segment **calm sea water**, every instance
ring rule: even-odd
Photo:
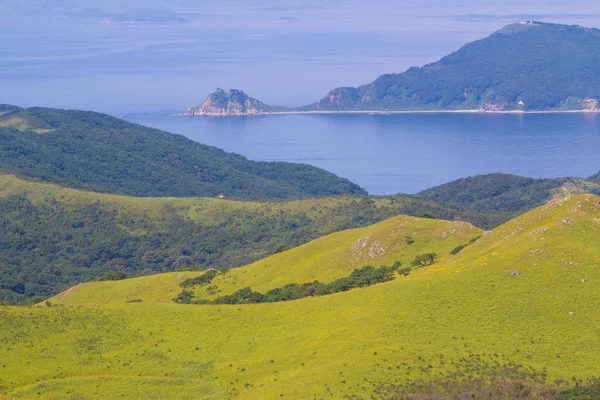
[[[501,172],[533,177],[555,177],[568,176],[587,177],[600,170],[600,116],[574,114],[515,115],[416,114],[398,115],[297,115],[227,118],[193,117],[169,117],[150,115],[126,115],[128,120],[183,135],[196,141],[241,154],[253,160],[300,162],[317,166],[349,179],[365,188],[372,194],[412,193],[462,177],[493,172]]]

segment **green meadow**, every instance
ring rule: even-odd
[[[262,291],[289,283],[303,283],[317,279],[326,282],[349,274],[353,268],[401,261],[406,265],[420,253],[437,252],[438,262],[386,283],[331,295],[278,303],[229,305],[180,305],[170,301],[181,289],[178,283],[201,272],[175,272],[120,281],[81,284],[33,307],[0,307],[0,392],[9,398],[72,399],[126,398],[131,399],[260,399],[393,398],[381,387],[408,387],[416,382],[477,379],[490,371],[516,367],[525,376],[536,374],[553,387],[565,388],[600,374],[600,289],[600,197],[580,195],[555,200],[485,233],[467,223],[398,216],[368,227],[338,232],[221,275],[212,282],[223,295],[244,287]],[[456,255],[448,254],[455,248],[483,235]],[[211,297],[204,287],[197,287],[197,296]]]

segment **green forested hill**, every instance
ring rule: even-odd
[[[0,168],[25,176],[69,186],[102,192],[144,196],[215,196],[223,192],[227,197],[247,199],[278,199],[345,194],[367,194],[363,189],[347,180],[318,168],[307,165],[278,162],[252,162],[242,156],[198,143],[181,136],[146,127],[94,112],[35,108],[25,109],[0,105]]]
[[[202,268],[212,267],[221,268],[238,267],[278,251],[297,246],[317,237],[344,229],[368,225],[399,214],[418,215],[426,212],[439,218],[467,220],[488,228],[511,217],[514,213],[483,213],[458,206],[443,205],[410,196],[376,197],[333,197],[271,202],[238,201],[207,198],[139,198],[95,193],[63,188],[59,186],[21,180],[11,175],[0,175],[0,295],[0,301],[21,302],[36,296],[49,296],[71,285],[100,278],[109,273],[120,272],[131,276],[176,270],[187,267]]]
[[[437,62],[421,67],[413,67],[403,73],[383,75],[371,83],[357,88],[338,88],[316,103],[304,109],[309,110],[459,110],[463,109],[518,110],[597,109],[600,95],[600,30],[580,27],[533,22],[510,25],[481,40],[468,44]]]
[[[548,201],[557,195],[565,195],[571,193],[600,193],[600,184],[582,179],[572,178],[537,179],[497,173],[464,178],[419,192],[418,196],[432,201],[455,204],[467,207],[473,210],[503,212],[516,212],[530,209]]]

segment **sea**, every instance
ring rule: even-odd
[[[251,160],[305,163],[319,167],[355,182],[372,194],[382,195],[402,193],[410,194],[463,177],[498,172],[538,178],[559,177],[588,177],[600,170],[600,114],[469,114],[439,113],[435,114],[413,114],[367,115],[363,114],[279,115],[244,117],[175,117],[167,115],[137,114],[122,116],[127,120],[185,136],[193,140],[244,155]]]

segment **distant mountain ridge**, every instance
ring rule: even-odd
[[[253,99],[258,105],[251,107],[234,107],[232,113],[224,106],[218,106],[218,112],[202,106],[208,112],[187,115],[225,115],[268,114],[274,111],[291,113],[346,112],[456,111],[511,112],[576,111],[600,112],[600,30],[578,26],[553,24],[540,22],[523,22],[509,25],[485,38],[468,44],[438,61],[421,67],[413,67],[402,73],[382,75],[369,84],[357,87],[341,87],[333,90],[320,100],[310,105],[294,109],[284,109],[268,106]]]
[[[600,30],[581,27],[534,22],[511,24],[482,40],[470,43],[439,61],[419,68],[414,67],[401,74],[382,75],[372,83],[356,88],[339,88],[331,91],[326,97],[305,109],[328,110],[478,110],[497,111],[598,110],[600,94]]]

